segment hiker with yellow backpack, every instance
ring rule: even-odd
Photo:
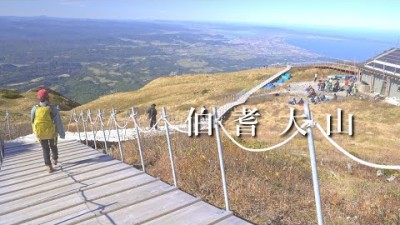
[[[65,134],[62,123],[57,106],[49,104],[49,92],[45,88],[41,87],[37,92],[37,96],[40,101],[40,103],[32,108],[31,113],[31,119],[33,132],[36,136],[42,146],[44,161],[46,168],[49,173],[53,172],[53,168],[52,163],[50,159],[50,149],[51,151],[52,160],[54,165],[57,165],[58,159],[58,154],[57,141],[58,135],[63,139],[65,138]]]

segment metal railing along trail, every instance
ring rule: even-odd
[[[11,134],[10,121],[10,115],[8,111],[6,111],[4,119],[3,118],[0,122],[3,122],[4,124],[4,129],[0,128],[0,171],[1,169],[5,155],[5,151],[4,140],[6,135],[7,135],[9,140],[13,139],[12,138]],[[6,130],[7,133],[3,133],[3,129]]]
[[[96,137],[98,137],[97,133],[103,134],[104,139],[98,141],[104,142],[118,142],[120,157],[123,162],[123,150],[120,143],[127,140],[137,140],[142,170],[145,171],[145,159],[143,158],[142,147],[140,140],[141,136],[145,134],[152,134],[156,136],[165,136],[167,140],[167,145],[170,161],[174,185],[178,187],[173,149],[171,143],[171,136],[172,132],[176,132],[188,134],[188,130],[181,130],[177,125],[172,125],[168,118],[165,107],[162,107],[162,116],[153,127],[146,129],[138,126],[136,119],[137,114],[133,108],[131,113],[122,123],[117,121],[115,114],[115,110],[111,110],[111,124],[108,125],[109,129],[115,127],[119,129],[110,130],[106,130],[104,124],[99,126],[89,120],[78,119],[85,117],[81,114],[76,122],[83,126],[87,126],[87,122],[90,122],[90,127],[98,127],[101,129],[93,130],[83,129],[85,133],[80,134],[81,138],[89,137],[89,132],[94,132],[93,137],[95,142],[97,141]],[[319,188],[319,181],[318,177],[315,150],[313,143],[314,141],[312,133],[315,128],[323,134],[324,138],[328,140],[334,147],[346,156],[360,164],[377,169],[385,169],[400,170],[400,165],[383,165],[365,161],[353,155],[343,148],[338,145],[323,129],[321,125],[314,120],[311,114],[308,103],[304,104],[306,121],[300,127],[307,130],[304,136],[308,137],[308,143],[310,154],[310,164],[312,168],[312,175],[317,211],[318,224],[323,224],[322,208],[320,199]],[[220,131],[227,136],[228,140],[232,141],[236,145],[245,151],[258,152],[277,150],[295,138],[300,132],[296,131],[285,140],[273,146],[254,149],[242,145],[234,139],[224,126],[216,108],[213,108],[213,115],[214,121],[213,125],[215,132],[217,149],[219,157],[219,161],[221,174],[221,181],[224,193],[225,204],[225,208],[228,212],[230,209],[226,178],[225,173],[223,153],[223,146]],[[125,129],[129,129],[128,136],[121,139],[119,135]],[[110,136],[104,135],[108,131],[116,133],[114,140],[109,140]],[[103,115],[100,110],[95,121],[99,123],[103,120]],[[127,128],[127,119],[133,120],[133,127]],[[154,127],[164,125],[158,130]],[[89,110],[86,115],[91,115]]]
[[[4,149],[5,151],[3,136],[1,129],[0,132],[0,171],[3,163],[4,155]]]
[[[5,132],[6,133],[1,133],[5,136],[8,136],[8,140],[11,140],[12,138],[11,125],[10,118],[10,114],[7,110],[5,113],[5,117],[1,120],[0,121],[2,124],[3,122],[3,129],[5,130],[0,130],[1,131]],[[4,136],[3,138],[5,139]]]

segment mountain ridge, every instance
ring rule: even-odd
[[[25,92],[20,92],[16,90],[8,89],[0,89],[0,116],[4,116],[7,111],[12,115],[21,116],[25,117],[30,116],[30,111],[33,106],[38,104],[39,100],[37,98],[37,94],[38,88],[34,88],[29,90]],[[74,101],[51,89],[48,89],[50,97],[50,103],[53,104],[58,105],[61,111],[67,111],[79,106],[81,105]]]

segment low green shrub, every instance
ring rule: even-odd
[[[1,97],[9,99],[15,99],[23,97],[20,92],[16,90],[0,89],[0,91]]]

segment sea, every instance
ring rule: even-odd
[[[400,32],[372,30],[358,30],[354,31],[342,30],[310,30],[302,33],[302,34],[289,35],[286,39],[287,43],[291,44],[321,55],[335,59],[359,62],[363,62],[387,50],[395,47],[400,48]]]

